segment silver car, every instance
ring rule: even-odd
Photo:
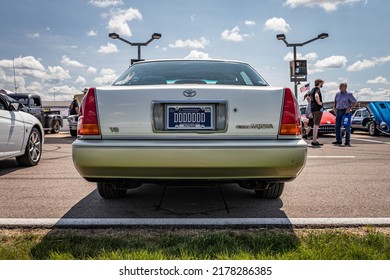
[[[301,124],[298,104],[290,89],[271,86],[247,63],[219,60],[162,60],[137,63],[128,68],[110,87],[90,88],[83,101],[78,126],[78,139],[72,144],[74,165],[78,171],[86,180],[96,182],[99,193],[103,198],[116,198],[125,196],[127,189],[134,188],[145,182],[189,182],[198,184],[214,182],[223,183],[238,183],[241,187],[253,189],[258,197],[276,199],[282,194],[285,182],[293,180],[302,170],[305,164],[307,153],[307,144],[301,138]]]
[[[0,94],[0,160],[16,157],[18,164],[24,166],[33,166],[38,164],[41,158],[42,150],[44,139],[44,130],[39,120],[31,114],[21,111],[24,108],[22,104],[5,94]]]

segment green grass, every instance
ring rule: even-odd
[[[239,260],[266,259],[342,260],[370,260],[390,259],[390,233],[388,229],[379,229],[368,228],[364,229],[290,230],[260,230],[159,230],[141,230],[129,229],[115,230],[111,229],[99,230],[0,230],[0,259],[5,260],[17,259],[22,260],[43,260],[96,259],[100,260],[145,259],[162,260],[176,259],[195,260],[200,259]]]

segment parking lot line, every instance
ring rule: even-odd
[[[333,159],[352,159],[357,157],[355,156],[307,156],[307,158],[318,158]]]
[[[385,144],[390,145],[390,142],[381,141],[375,140],[364,139],[358,138],[354,138],[354,140],[366,142],[376,143],[381,144]]]
[[[97,218],[87,219],[82,218],[78,219],[65,218],[63,219],[0,219],[0,227],[48,227],[52,228],[71,227],[81,228],[90,227],[113,227],[136,226],[390,226],[390,218],[172,218],[174,219],[164,218],[136,219],[129,218],[95,219]]]

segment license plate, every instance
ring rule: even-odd
[[[214,105],[167,105],[167,130],[214,130]]]

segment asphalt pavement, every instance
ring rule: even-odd
[[[237,184],[201,186],[169,186],[150,184],[145,184],[134,190],[129,190],[125,199],[113,200],[104,200],[97,193],[95,184],[82,179],[73,166],[71,154],[71,144],[74,140],[65,130],[59,134],[46,136],[42,159],[38,166],[29,168],[18,167],[15,159],[0,161],[0,224],[6,224],[10,221],[32,221],[36,223],[44,220],[57,222],[63,220],[74,221],[139,221],[148,224],[170,221],[205,221],[209,224],[221,222],[253,223],[253,221],[301,221],[303,225],[308,220],[325,222],[334,219],[346,223],[350,220],[365,221],[372,219],[390,221],[390,186],[389,182],[390,150],[390,137],[383,136],[372,137],[365,133],[356,133],[352,135],[352,147],[334,146],[330,143],[335,139],[331,136],[324,136],[319,139],[325,145],[319,148],[309,146],[306,167],[296,180],[286,183],[285,190],[280,199],[266,200],[256,198],[252,191],[240,188]]]

